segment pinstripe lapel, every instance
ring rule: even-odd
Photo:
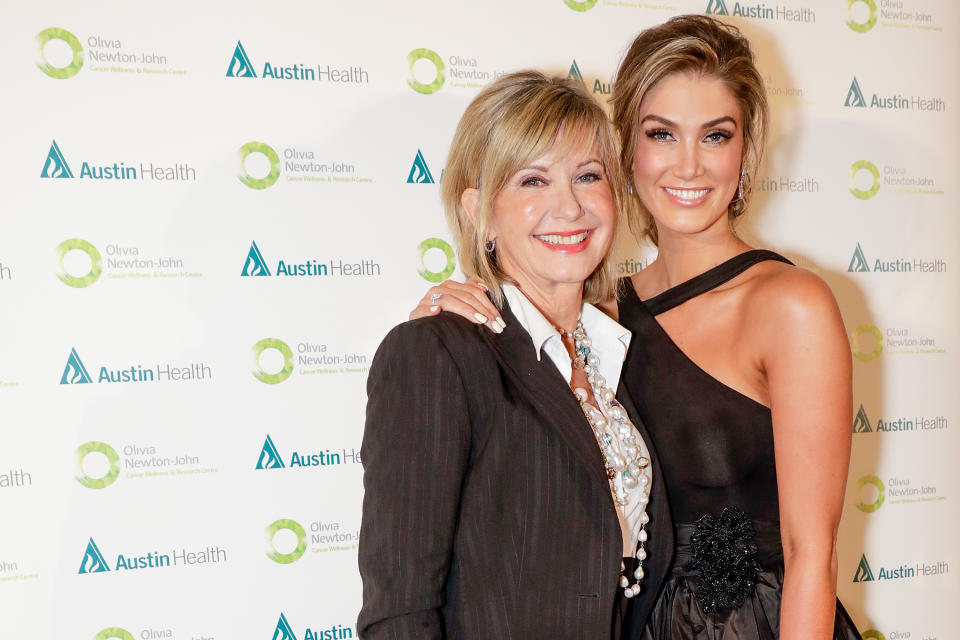
[[[635,404],[622,378],[616,396],[633,420],[635,426],[649,449],[653,466],[653,483],[648,510],[651,521],[648,527],[650,535],[647,545],[648,559],[645,565],[646,575],[646,586],[633,611],[635,620],[625,627],[626,630],[622,637],[626,640],[634,640],[640,637],[643,624],[656,601],[658,593],[672,564],[675,542],[674,528],[665,483],[655,445],[637,411]]]
[[[507,325],[503,333],[497,335],[485,329],[480,331],[503,368],[517,387],[545,418],[547,423],[554,427],[610,499],[611,515],[616,515],[601,454],[593,432],[568,385],[550,359],[545,357],[538,361],[530,335],[522,328],[505,301],[502,314]]]

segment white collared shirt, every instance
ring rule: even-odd
[[[591,351],[599,357],[599,372],[606,380],[606,387],[616,392],[631,338],[631,332],[590,304],[584,302],[581,313],[581,321],[592,342]],[[549,357],[568,383],[572,378],[572,361],[558,331],[542,313],[515,285],[505,283],[500,286],[515,318],[531,337],[538,361],[543,352]],[[628,492],[627,502],[622,511],[617,510],[624,536],[624,555],[632,555],[637,546],[642,525],[641,518],[644,511],[641,489]],[[634,426],[633,433],[638,442],[644,443],[642,437]],[[648,481],[652,483],[652,475],[648,467],[645,471]],[[648,448],[644,444],[641,449],[645,456]],[[615,443],[617,453],[624,454]]]
[[[599,370],[607,381],[607,386],[615,392],[618,386],[622,368],[631,339],[632,333],[591,304],[583,303],[581,318],[585,329],[592,341],[591,349],[595,350],[600,360]],[[570,381],[572,376],[572,361],[559,333],[546,317],[537,309],[515,285],[504,283],[501,287],[512,312],[525,330],[531,336],[538,360],[544,352],[556,366],[565,380]]]

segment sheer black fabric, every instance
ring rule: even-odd
[[[629,280],[623,280],[619,322],[633,332],[623,379],[652,438],[660,459],[676,530],[676,550],[671,569],[643,635],[644,640],[774,640],[778,638],[783,567],[771,410],[713,378],[685,355],[658,323],[654,317],[726,282],[758,262],[769,260],[790,262],[772,251],[748,251],[645,302],[638,298]],[[834,640],[859,640],[860,635],[838,600]]]

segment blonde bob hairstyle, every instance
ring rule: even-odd
[[[752,194],[758,168],[765,148],[769,111],[764,84],[755,62],[749,42],[737,28],[710,17],[699,15],[676,16],[663,24],[642,31],[635,39],[623,59],[616,76],[612,93],[613,119],[622,143],[620,157],[622,168],[632,182],[633,162],[639,137],[640,106],[648,91],[668,75],[688,73],[716,78],[725,83],[740,109],[744,142],[741,164],[742,193],[728,204],[728,218],[730,225],[746,211]],[[647,237],[656,245],[658,240],[654,219],[635,193],[627,198],[626,211],[631,230],[640,238]]]
[[[495,197],[515,172],[532,163],[555,147],[560,155],[585,145],[597,150],[618,212],[623,203],[625,183],[620,169],[616,136],[604,111],[578,81],[556,77],[550,78],[536,71],[520,71],[502,77],[485,87],[466,108],[453,137],[441,186],[441,195],[447,221],[455,241],[462,271],[487,285],[495,303],[502,308],[503,298],[500,283],[512,281],[499,264],[496,253],[485,250]],[[611,245],[601,262],[584,283],[583,299],[587,302],[599,302],[614,297],[616,281]],[[461,203],[461,195],[470,187],[480,191],[475,221],[471,220]]]

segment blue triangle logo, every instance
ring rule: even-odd
[[[243,47],[242,43],[238,40],[236,48],[226,73],[226,77],[257,77],[252,64]]]
[[[848,268],[848,272],[869,272],[870,270],[867,261],[860,245],[857,242],[857,245]]]
[[[719,15],[725,16],[729,14],[724,0],[709,0],[708,5],[706,10],[706,14]]]
[[[78,355],[75,348],[71,348],[71,352],[62,375],[60,384],[81,384],[92,383],[92,379]]]
[[[255,241],[252,243],[242,271],[241,276],[271,276],[269,268],[258,247]]]
[[[426,183],[433,184],[435,181],[419,148],[407,179],[407,183]]]
[[[847,94],[844,104],[844,106],[851,107],[866,107],[867,105],[860,87],[856,78],[854,77]]]
[[[41,173],[41,177],[46,178],[75,178],[65,158],[55,140],[53,140]]]
[[[266,469],[285,468],[285,465],[269,434],[268,434],[261,451],[256,467],[256,469]]]
[[[870,581],[874,581],[874,576],[865,556],[863,553],[860,562],[854,576],[853,581],[854,583]]]
[[[91,536],[89,541],[80,566],[78,574],[106,572],[110,571],[109,567],[106,562],[101,552],[94,541]]]
[[[568,78],[576,80],[582,83],[584,82],[581,72],[579,68],[578,64],[574,58],[568,74]]]
[[[293,631],[283,613],[281,613],[271,640],[297,640]]]

